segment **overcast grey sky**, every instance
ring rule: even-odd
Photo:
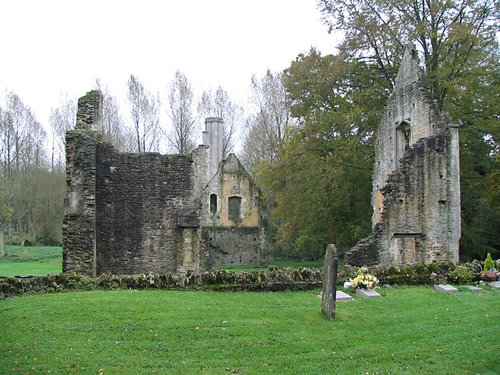
[[[196,95],[201,95],[203,90],[221,86],[229,92],[233,99],[243,104],[247,100],[251,75],[263,76],[267,68],[276,71],[286,68],[299,53],[308,51],[312,45],[324,53],[332,53],[337,42],[335,36],[327,34],[327,28],[321,23],[315,0],[85,0],[17,0],[0,2],[0,13],[2,17],[0,24],[1,49],[0,68],[0,104],[4,105],[5,90],[13,90],[33,109],[39,121],[47,125],[51,107],[59,106],[61,93],[76,99],[92,88],[96,78],[100,78],[114,95],[125,97],[127,88],[126,83],[130,74],[136,74],[147,88],[165,95],[167,87],[177,69],[183,72],[191,82]]]

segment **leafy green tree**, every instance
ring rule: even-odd
[[[333,241],[341,249],[346,249],[370,231],[370,197],[373,160],[373,134],[378,123],[388,89],[376,66],[360,62],[347,62],[338,56],[323,56],[313,48],[307,55],[301,55],[284,74],[284,83],[290,97],[292,114],[298,121],[298,125],[289,129],[289,136],[280,149],[278,161],[263,163],[258,167],[258,177],[266,195],[272,197],[276,204],[273,213],[281,223],[275,237],[279,243],[291,245],[288,254],[307,259],[317,259],[323,254],[326,244]]]
[[[499,205],[492,197],[498,189],[499,115],[498,99],[500,70],[499,65],[498,33],[499,3],[494,0],[462,0],[458,1],[430,0],[421,1],[409,0],[318,0],[318,5],[326,25],[332,30],[344,31],[345,37],[339,48],[339,53],[349,61],[364,61],[376,64],[384,79],[392,86],[404,46],[407,41],[416,41],[421,56],[426,79],[440,108],[450,114],[451,118],[460,125],[462,225],[461,259],[482,258],[486,250],[500,257],[500,241],[498,237],[500,222]]]

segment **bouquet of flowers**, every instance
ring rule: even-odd
[[[366,289],[373,289],[378,285],[379,281],[373,274],[369,274],[367,267],[361,267],[357,272],[357,276],[349,281],[353,289],[359,288]]]

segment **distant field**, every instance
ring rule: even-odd
[[[36,276],[41,276],[49,273],[58,274],[62,272],[62,247],[48,247],[34,246],[30,247],[12,246],[7,246],[7,256],[0,259],[0,276],[25,276],[29,275]],[[294,268],[303,267],[318,268],[322,267],[322,261],[300,261],[289,259],[282,259],[278,260],[271,260],[270,265],[281,267],[289,267]],[[224,265],[216,268],[230,270],[235,272],[267,270],[268,266],[240,265]]]
[[[460,287],[460,293],[445,294],[428,287],[380,288],[381,299],[363,299],[355,296],[355,301],[337,303],[337,321],[327,321],[320,313],[319,291],[274,293],[173,291],[160,290],[71,292],[20,297],[0,301],[0,374],[42,373],[67,374],[348,374],[499,374],[498,339],[500,317],[499,292],[490,288],[479,294]]]
[[[50,247],[34,246],[30,247],[12,246],[7,246],[7,256],[0,258],[0,276],[25,276],[29,275],[38,276],[45,275],[49,273],[58,274],[62,272],[62,247]]]

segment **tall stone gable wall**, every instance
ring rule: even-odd
[[[422,79],[414,46],[410,44],[405,51],[393,92],[390,97],[377,134],[373,183],[372,205],[374,210],[372,219],[373,231],[369,237],[362,240],[346,254],[346,263],[356,265],[399,265],[438,261],[458,261],[458,249],[460,234],[460,196],[458,150],[458,130],[445,114],[440,113],[427,88]]]
[[[95,212],[96,159],[97,144],[102,140],[98,133],[85,130],[77,129],[66,133],[66,155],[67,189],[64,207],[65,208],[63,226],[63,271],[96,275],[95,264],[96,259]]]
[[[268,259],[266,248],[266,237],[264,216],[260,200],[260,192],[253,180],[235,155],[231,154],[220,163],[216,176],[209,183],[204,198],[209,208],[211,194],[217,196],[217,210],[205,210],[202,221],[204,234],[208,239],[210,250],[210,259],[212,264],[260,264],[267,263]],[[232,217],[229,212],[229,202],[230,198],[238,198],[241,204],[239,217]]]

